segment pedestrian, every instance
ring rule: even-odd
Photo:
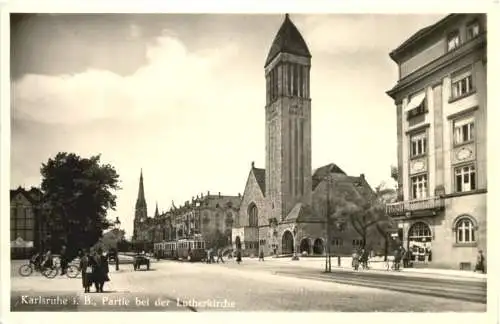
[[[405,251],[403,255],[403,268],[408,268],[409,262],[409,251]]]
[[[357,251],[355,249],[352,254],[352,266],[355,271],[357,271],[359,267],[359,255]]]
[[[61,276],[65,274],[67,269],[68,262],[68,258],[66,246],[63,245],[61,248],[60,254],[60,258],[61,272],[60,274]]]
[[[50,249],[48,249],[45,254],[42,263],[42,269],[51,268],[53,267],[53,258],[52,253]]]
[[[484,274],[486,270],[485,267],[484,262],[485,264],[485,260],[482,249],[481,251],[480,249],[478,252],[475,269],[474,272],[479,271],[477,272],[481,271]]]
[[[215,263],[215,256],[216,250],[214,249],[211,250],[210,259],[210,263]]]
[[[239,250],[237,251],[236,260],[239,265],[242,261],[242,259],[241,250]]]
[[[96,292],[103,292],[103,287],[105,282],[110,280],[108,275],[109,271],[109,267],[107,259],[103,254],[102,248],[99,248],[96,255],[94,255],[93,260],[93,270],[92,274],[94,285],[95,283]]]
[[[263,248],[261,248],[259,254],[259,261],[264,261],[264,253]]]
[[[82,278],[82,285],[84,288],[84,293],[86,293],[90,292],[90,288],[92,284],[93,280],[92,279],[92,268],[89,260],[89,256],[88,251],[84,250],[81,257],[79,267],[80,272],[81,270]]]
[[[398,271],[400,269],[401,255],[401,250],[402,249],[398,248],[394,251],[394,270]]]
[[[223,254],[222,249],[219,249],[218,252],[217,262],[218,264],[220,259],[221,263],[224,263],[223,256]]]
[[[210,262],[210,253],[211,253],[210,249],[207,249],[206,252],[206,263],[209,264]]]

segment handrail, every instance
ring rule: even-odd
[[[394,203],[390,203],[386,205],[386,211],[388,215],[397,215],[404,214],[408,212],[420,210],[439,209],[444,207],[444,199],[438,195],[434,197],[430,197],[422,199],[410,200],[402,201]]]

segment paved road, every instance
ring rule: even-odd
[[[110,276],[112,281],[105,286],[106,293],[97,293],[83,294],[80,280],[59,276],[51,280],[39,276],[25,277],[13,276],[11,280],[12,288],[12,310],[54,310],[55,306],[41,305],[28,305],[27,297],[37,297],[38,302],[45,297],[66,297],[71,304],[73,297],[79,300],[76,305],[58,305],[58,310],[79,311],[110,311],[114,310],[127,311],[133,310],[158,311],[325,311],[347,311],[351,312],[376,311],[387,311],[482,312],[486,311],[486,304],[378,289],[303,278],[304,270],[294,277],[290,274],[274,274],[269,269],[270,265],[247,262],[240,265],[232,263],[206,265],[208,264],[161,261],[153,263],[150,271],[133,271],[131,264],[120,268],[119,272],[111,271]],[[163,301],[163,305],[154,305],[159,298]],[[141,301],[140,305],[136,305],[137,298]],[[145,300],[149,300],[149,305],[145,305]],[[128,300],[129,306],[123,306]]]
[[[246,271],[268,271],[274,274],[302,278],[319,280],[331,282],[403,292],[475,302],[483,303],[487,303],[487,284],[486,279],[478,278],[466,278],[462,277],[454,278],[448,278],[440,276],[432,277],[429,276],[423,277],[418,274],[407,274],[400,272],[396,273],[383,271],[355,271],[343,269],[333,268],[330,274],[323,273],[323,267],[314,268],[298,266],[292,262],[275,262],[271,260],[267,262],[259,262],[254,260],[250,260],[244,264]],[[220,265],[222,266],[236,269],[242,266],[230,261]]]

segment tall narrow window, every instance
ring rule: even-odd
[[[422,199],[427,197],[427,175],[426,174],[422,175],[415,176],[411,178],[412,194],[412,199]]]
[[[476,189],[476,173],[474,164],[465,166],[459,167],[455,169],[455,192],[464,192],[471,191]]]
[[[479,34],[480,29],[479,22],[475,21],[467,25],[466,30],[466,39],[469,40],[470,40],[478,36]]]
[[[454,121],[454,140],[455,144],[460,144],[472,141],[474,138],[474,117],[471,116],[469,117]]]
[[[298,96],[298,66],[299,65],[295,64],[293,66],[293,91],[292,95],[294,96]]]
[[[470,93],[474,90],[472,76],[472,72],[470,69],[452,78],[451,85],[452,95],[452,99],[464,96]]]
[[[455,31],[448,36],[447,47],[448,51],[451,51],[459,47],[460,43],[460,39],[458,31]]]
[[[292,64],[290,63],[288,63],[286,64],[287,68],[287,86],[288,90],[287,95],[290,96],[292,95]]]
[[[471,219],[467,217],[464,217],[464,218],[457,222],[456,229],[455,227],[456,235],[456,242],[459,243],[472,243],[476,241],[474,225]]]
[[[299,65],[297,66],[298,70],[298,95],[299,97],[303,97],[303,71],[302,66]]]
[[[410,150],[411,156],[412,157],[418,156],[426,154],[427,145],[426,132],[423,132],[418,134],[412,135],[410,140],[411,144]]]

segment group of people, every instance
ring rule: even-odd
[[[108,259],[107,255],[104,255],[102,249],[98,247],[97,251],[93,251],[89,253],[88,250],[84,250],[81,255],[80,260],[79,268],[82,274],[82,283],[85,293],[90,292],[90,289],[93,284],[95,285],[96,292],[103,292],[104,283],[110,281],[109,274],[109,266]]]
[[[354,270],[358,270],[360,265],[365,269],[368,269],[368,263],[370,252],[367,250],[363,248],[354,251],[352,255],[352,266]]]
[[[223,257],[223,253],[222,249],[214,250],[216,249],[209,249],[205,252],[207,253],[206,262],[207,264],[214,263],[220,263],[218,262],[224,263]],[[215,256],[217,256],[217,258],[215,261]]]
[[[52,251],[49,249],[45,251],[45,253],[41,252],[37,252],[32,256],[30,261],[35,267],[38,271],[42,271],[43,269],[50,268],[54,266]]]

